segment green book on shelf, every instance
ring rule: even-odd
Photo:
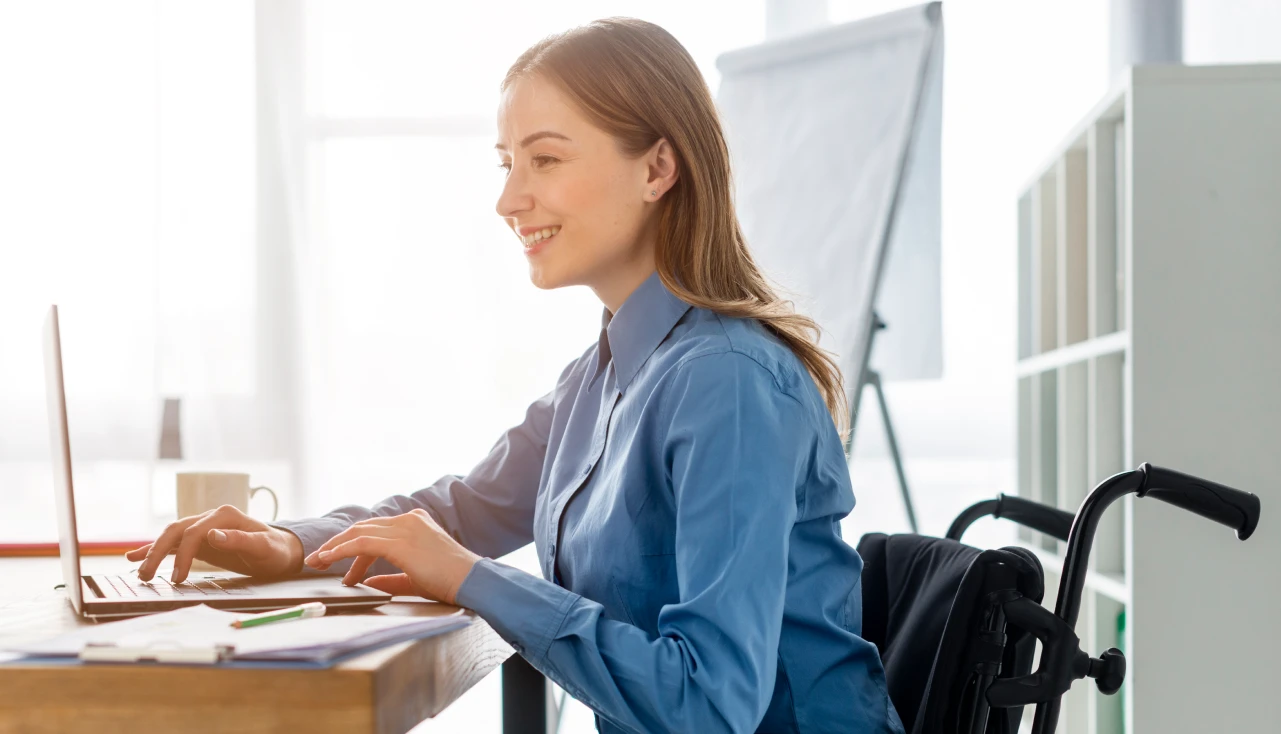
[[[1126,626],[1127,620],[1125,607],[1122,607],[1118,613],[1116,618],[1117,648],[1124,653],[1126,648],[1125,639]],[[1123,691],[1118,691],[1115,695],[1121,696],[1121,705],[1122,717],[1118,729],[1123,733],[1125,732],[1126,710],[1125,712],[1126,705]]]

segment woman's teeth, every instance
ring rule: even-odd
[[[520,238],[525,246],[532,245],[544,239],[549,238],[559,232],[560,227],[558,226],[548,228],[544,228],[527,235]]]

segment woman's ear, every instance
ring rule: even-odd
[[[644,195],[644,199],[651,202],[658,201],[669,190],[673,187],[678,178],[678,162],[675,151],[669,141],[665,138],[661,138],[651,148],[646,155],[648,176]]]

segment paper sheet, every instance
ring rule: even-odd
[[[440,616],[396,616],[381,614],[338,614],[273,623],[244,629],[232,628],[230,622],[253,615],[217,610],[205,604],[142,617],[80,628],[72,632],[42,642],[8,647],[12,651],[34,656],[77,656],[86,644],[113,644],[123,647],[147,647],[172,646],[205,648],[221,645],[233,646],[236,660],[300,660],[321,661],[354,651],[437,634],[466,625],[468,621],[462,611]]]

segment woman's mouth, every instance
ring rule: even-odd
[[[560,231],[560,226],[554,226],[535,231],[527,235],[519,237],[523,243],[526,254],[532,254],[542,249],[543,246]]]

